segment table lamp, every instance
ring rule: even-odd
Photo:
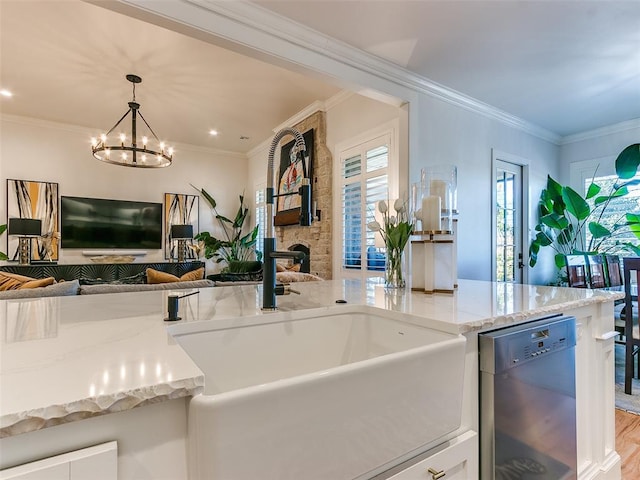
[[[176,224],[171,226],[171,240],[175,239],[178,240],[178,262],[184,262],[186,257],[187,241],[193,238],[193,226],[191,225]]]
[[[31,256],[30,254],[31,238],[40,237],[41,235],[41,227],[42,223],[40,219],[20,218],[10,218],[8,225],[8,235],[17,236],[19,237],[19,265],[29,265]]]

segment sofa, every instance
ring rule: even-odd
[[[110,293],[137,292],[159,290],[192,289],[213,287],[216,283],[204,278],[204,267],[189,271],[179,276],[166,272],[148,268],[132,276],[118,278],[114,280],[107,280],[100,278],[82,278],[70,280],[61,279],[57,280],[53,277],[35,278],[4,271],[0,271],[0,300],[97,294]]]

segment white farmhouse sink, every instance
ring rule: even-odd
[[[272,314],[218,325],[215,320],[201,325],[174,325],[169,331],[205,374],[205,391],[191,400],[189,410],[189,466],[191,479],[233,480],[277,479],[332,480],[363,478],[402,457],[456,429],[460,423],[465,343],[464,337],[438,332],[390,318],[386,312],[364,307],[343,307],[315,314],[304,312]],[[266,320],[268,324],[254,324]]]

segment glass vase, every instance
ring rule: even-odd
[[[404,289],[406,285],[406,270],[404,249],[396,248],[389,248],[388,246],[386,254],[385,277],[385,287],[391,289]]]

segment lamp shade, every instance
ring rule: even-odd
[[[171,238],[176,239],[189,239],[193,238],[193,225],[184,225],[178,224],[171,226]]]
[[[25,236],[41,236],[41,226],[42,222],[40,219],[18,218],[10,218],[8,225],[8,235]]]

